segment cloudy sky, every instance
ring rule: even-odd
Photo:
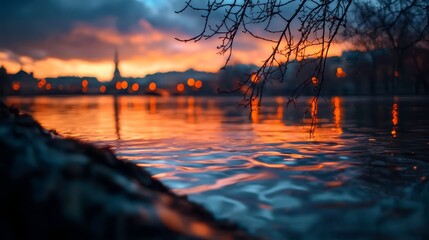
[[[62,75],[95,76],[102,80],[110,80],[113,72],[113,54],[116,46],[119,50],[121,62],[120,67],[123,76],[143,76],[150,73],[169,71],[183,71],[190,68],[207,71],[217,71],[223,64],[226,58],[217,54],[217,39],[195,43],[184,43],[176,41],[175,38],[188,38],[193,36],[201,30],[201,23],[200,13],[190,11],[180,14],[174,13],[184,6],[186,0],[25,0],[12,0],[0,2],[0,64],[4,65],[10,73],[18,71],[22,65],[25,71],[33,71],[36,77],[48,77]],[[237,41],[233,63],[258,64],[264,57],[271,46],[267,43],[253,40],[243,37]]]

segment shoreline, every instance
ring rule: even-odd
[[[224,220],[218,220],[201,205],[191,202],[184,196],[178,196],[158,180],[153,178],[145,169],[125,160],[118,159],[109,148],[102,148],[70,138],[63,138],[53,130],[46,130],[28,114],[22,114],[18,109],[7,106],[0,100],[0,152],[3,158],[0,164],[1,184],[3,190],[0,195],[1,207],[0,225],[2,239],[142,239],[256,239],[235,224]]]

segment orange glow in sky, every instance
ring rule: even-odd
[[[157,72],[184,71],[192,68],[199,71],[217,72],[225,64],[226,56],[219,55],[216,46],[220,43],[215,39],[191,43],[178,42],[174,37],[187,37],[180,32],[169,32],[154,28],[147,22],[141,21],[140,25],[145,32],[121,33],[113,27],[98,27],[82,24],[76,24],[73,29],[60,39],[55,47],[62,51],[66,50],[75,39],[94,38],[103,43],[118,47],[120,60],[119,67],[123,77],[140,77]],[[114,53],[114,47],[111,49],[104,50],[103,57],[92,59],[88,57],[63,58],[50,56],[35,60],[27,56],[19,56],[19,61],[23,63],[22,68],[28,72],[33,72],[36,78],[64,76],[95,76],[101,81],[111,81],[114,69],[113,57]],[[249,36],[240,36],[237,40],[250,46],[243,48],[234,48],[233,56],[230,63],[254,64],[258,65],[267,57],[272,49],[272,43],[257,40]],[[20,70],[21,65],[14,56],[5,51],[0,51],[0,63],[4,65],[10,74]],[[338,56],[346,47],[342,45],[333,45],[330,50],[330,55]]]

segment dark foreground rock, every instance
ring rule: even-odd
[[[31,116],[19,113],[17,109],[9,108],[0,102],[0,229],[0,239],[251,239],[248,235],[234,224],[215,220],[213,216],[202,207],[174,194],[158,180],[152,178],[148,172],[130,162],[118,160],[109,149],[103,149],[71,139],[65,139],[42,128]]]

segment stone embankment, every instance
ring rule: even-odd
[[[1,180],[0,205],[0,239],[7,239],[253,239],[247,233],[234,224],[224,221],[216,220],[213,215],[197,204],[188,201],[186,197],[176,195],[142,168],[130,162],[118,159],[108,148],[100,148],[93,145],[72,139],[64,138],[52,131],[47,131],[29,115],[20,113],[17,109],[8,107],[0,101],[0,176]]]

